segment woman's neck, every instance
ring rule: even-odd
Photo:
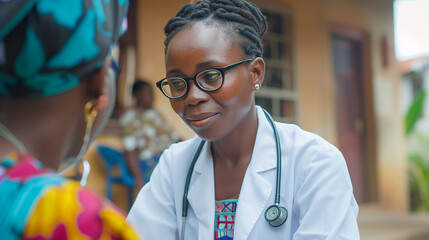
[[[47,167],[54,169],[58,169],[58,164],[62,154],[63,149],[61,147],[66,139],[55,132],[59,132],[58,125],[54,122],[48,122],[51,124],[45,124],[36,117],[33,117],[31,123],[24,121],[16,120],[14,123],[8,122],[3,123],[9,127],[9,129],[14,135],[25,147],[27,151],[26,154],[30,154],[38,159]],[[12,152],[21,152],[17,147],[8,140],[2,139],[2,145],[1,152],[5,154]],[[67,135],[64,131],[63,135]]]
[[[213,157],[215,184],[215,199],[220,200],[227,199],[240,193],[243,180],[249,164],[251,160],[258,127],[258,121],[255,108],[254,108],[245,116],[244,116],[242,121],[238,123],[230,134],[221,140],[212,142],[211,148]]]
[[[137,109],[142,112],[143,112],[153,107],[149,106],[148,105],[141,102],[137,102],[136,105],[136,109]]]
[[[234,165],[238,163],[243,161],[250,162],[255,142],[258,125],[258,121],[257,114],[255,108],[251,109],[248,115],[243,117],[243,120],[239,123],[237,125],[232,132],[222,139],[212,142],[211,151],[212,149],[213,158],[217,161],[227,165]]]
[[[77,119],[84,116],[73,116],[67,111],[76,112],[70,105],[69,108],[63,108],[60,102],[54,106],[49,105],[42,99],[32,99],[30,100],[8,100],[8,103],[0,104],[1,111],[0,116],[0,120],[5,127],[23,144],[27,151],[27,153],[32,155],[41,161],[47,168],[57,169],[61,159],[65,158],[65,154],[69,151],[67,144],[76,133],[78,129],[74,126]],[[14,151],[18,153],[18,148],[7,139],[0,137],[0,152],[2,156]],[[62,114],[58,113],[62,107]]]
[[[0,136],[0,159],[1,159],[8,154],[12,152],[18,152],[18,149],[12,144],[7,140]]]

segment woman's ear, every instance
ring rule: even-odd
[[[112,90],[114,83],[109,75],[110,61],[107,57],[102,67],[96,72],[90,76],[89,81],[90,81],[89,86],[89,93],[91,98],[95,99],[95,107],[100,110],[106,107],[106,106],[113,96],[112,95]]]
[[[93,140],[102,130],[110,117],[113,110],[116,97],[115,95],[116,91],[116,77],[115,72],[111,69],[110,64],[111,59],[107,58],[103,65],[101,69],[95,73],[90,78],[89,87],[90,101],[93,101],[94,107],[98,112],[97,116],[93,125],[92,136]]]
[[[252,84],[255,86],[258,84],[258,86],[262,86],[263,80],[264,80],[265,70],[265,64],[264,60],[260,57],[257,57],[250,63],[249,68],[250,66]]]

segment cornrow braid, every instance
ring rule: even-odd
[[[165,45],[165,53],[171,40],[177,33],[190,24],[198,21],[209,20],[213,19],[223,23],[226,29],[226,33],[232,35],[237,34],[244,39],[240,44],[245,55],[251,57],[262,57],[263,49],[261,39],[267,30],[267,22],[259,7],[244,0],[196,0],[195,2],[185,4],[174,17],[169,20],[164,29],[164,32],[166,36]]]

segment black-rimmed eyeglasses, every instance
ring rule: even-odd
[[[252,61],[254,59],[247,59],[242,61],[229,65],[225,67],[215,68],[211,68],[203,70],[198,73],[193,77],[188,78],[182,77],[168,77],[161,80],[156,83],[157,87],[162,91],[165,96],[171,99],[177,99],[183,97],[188,93],[189,89],[189,81],[194,80],[197,87],[203,91],[210,92],[215,91],[219,89],[223,86],[225,76],[225,72],[238,66],[245,63]]]

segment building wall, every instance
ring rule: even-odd
[[[383,59],[383,38],[387,38],[389,42],[393,42],[393,4],[391,0],[379,1],[364,0],[366,1],[325,1],[327,3],[324,7],[325,14],[333,21],[340,21],[352,26],[362,29],[369,32],[370,40],[370,56],[371,58],[373,87],[376,138],[376,151],[377,169],[379,192],[379,198],[384,207],[395,210],[404,211],[408,210],[408,187],[407,168],[405,152],[405,141],[403,121],[403,117],[400,110],[400,92],[401,80],[398,63],[393,59]],[[393,49],[393,45],[389,45],[392,49],[387,53],[387,58],[393,58]],[[349,7],[341,6],[340,2],[345,5],[349,2]]]
[[[369,12],[371,16],[364,16],[365,24],[372,34],[371,39],[371,60],[373,64],[372,74],[374,91],[376,128],[377,142],[377,160],[380,201],[389,209],[404,211],[408,210],[408,191],[407,162],[405,152],[405,137],[403,119],[400,107],[400,95],[401,77],[397,61],[391,61],[389,65],[383,65],[381,41],[384,36],[393,41],[393,5],[392,1],[372,1],[375,7],[371,9],[371,1],[365,0],[367,6],[365,10]]]
[[[397,211],[406,211],[408,206],[407,174],[404,147],[403,123],[400,111],[400,73],[396,62],[393,58],[393,45],[388,52],[387,64],[383,64],[383,37],[393,44],[393,0],[387,0],[284,0],[270,1],[264,0],[262,4],[282,4],[292,10],[294,18],[294,47],[295,76],[298,81],[299,103],[299,124],[302,128],[317,133],[332,143],[337,144],[336,116],[334,82],[331,62],[329,29],[332,24],[338,24],[359,29],[368,33],[370,46],[370,53],[371,73],[373,93],[376,143],[375,149],[376,155],[377,182],[371,184],[378,184],[378,194],[380,203],[386,208]],[[163,28],[169,18],[173,17],[180,7],[188,1],[182,0],[161,0],[155,1],[139,0],[137,6],[138,31],[137,62],[136,75],[155,82],[165,76],[164,63]],[[185,138],[195,136],[192,132],[171,109],[168,101],[159,91],[155,91],[155,105],[172,125],[177,132]],[[257,2],[263,0],[253,0]]]
[[[190,1],[178,0],[159,0],[155,1],[139,0],[137,6],[137,19],[138,23],[137,30],[137,70],[136,75],[154,83],[159,80],[165,77],[164,58],[164,27],[168,20],[174,16],[181,6]],[[154,105],[179,134],[185,139],[193,137],[195,135],[191,129],[177,116],[171,108],[168,99],[157,89],[155,89],[155,100]]]
[[[337,144],[336,118],[334,80],[331,62],[329,28],[331,24],[336,24],[356,28],[368,33],[370,46],[370,54],[372,86],[373,90],[376,145],[375,147],[378,189],[378,196],[382,206],[388,209],[405,212],[408,208],[408,189],[407,168],[404,148],[403,119],[400,110],[400,75],[398,66],[393,53],[393,45],[388,45],[388,52],[383,54],[383,38],[388,39],[388,43],[393,44],[393,1],[389,0],[378,1],[370,0],[357,1],[349,0],[309,0],[305,1],[291,0],[279,1],[288,4],[294,13],[295,27],[295,53],[296,75],[299,85],[299,114],[300,124],[303,128],[317,133],[332,143]],[[385,54],[387,59],[383,59]]]

